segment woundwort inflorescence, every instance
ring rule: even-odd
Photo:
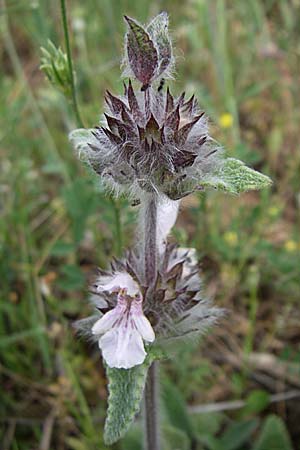
[[[168,15],[162,12],[145,27],[129,17],[125,17],[128,27],[125,41],[124,76],[129,78],[124,84],[124,95],[114,95],[107,91],[105,98],[106,108],[99,125],[90,129],[79,129],[72,132],[70,138],[78,154],[100,177],[103,184],[116,195],[126,195],[140,205],[139,242],[119,260],[114,260],[108,272],[101,270],[91,289],[96,314],[90,318],[80,321],[79,326],[98,341],[106,365],[111,369],[129,371],[144,364],[147,372],[147,352],[152,360],[162,355],[166,356],[172,343],[200,334],[223,313],[203,298],[201,282],[194,249],[179,249],[176,245],[167,243],[167,236],[176,220],[180,199],[193,192],[211,188],[235,194],[251,189],[257,189],[270,185],[269,178],[245,166],[241,161],[226,157],[222,149],[209,135],[207,118],[194,96],[186,100],[184,93],[174,98],[161,81],[174,73],[174,56],[168,29]],[[113,422],[113,407],[115,394],[111,394],[107,430]],[[121,430],[106,440],[112,442],[125,431],[125,424]]]

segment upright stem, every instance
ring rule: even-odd
[[[83,127],[83,122],[80,115],[78,107],[76,94],[74,76],[72,59],[68,28],[66,8],[65,0],[60,0],[61,6],[62,19],[64,32],[66,50],[67,54],[68,65],[70,74],[71,88],[72,101],[73,107],[77,122],[78,127]]]
[[[159,406],[158,383],[158,362],[153,362],[149,369],[145,390],[144,399],[145,429],[146,433],[145,440],[145,450],[160,450],[159,427]],[[156,278],[157,270],[157,199],[155,195],[151,195],[146,200],[143,212],[144,232],[144,270],[145,282],[149,289],[150,293]]]
[[[122,233],[121,214],[121,210],[120,205],[118,200],[111,197],[111,204],[112,202],[114,212],[115,220],[115,249],[117,256],[120,256],[122,251]]]
[[[144,212],[144,267],[145,281],[147,286],[151,287],[155,279],[157,271],[157,200],[155,195],[151,195],[146,201]]]
[[[145,116],[147,119],[149,118],[151,113],[150,102],[150,94],[149,89],[146,89],[144,93],[144,100]]]
[[[145,438],[145,450],[160,450],[160,445],[159,424],[159,393],[158,391],[159,387],[158,383],[159,369],[159,363],[157,362],[153,362],[149,369],[147,380],[145,388],[144,398],[145,420],[146,435]]]

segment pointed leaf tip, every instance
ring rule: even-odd
[[[287,428],[285,424],[281,418],[275,415],[271,414],[265,420],[259,436],[258,437],[252,449],[253,450],[264,450],[268,449],[277,450],[292,450],[293,448],[291,440]]]
[[[232,158],[226,158],[221,167],[211,176],[201,184],[204,187],[213,187],[213,188],[234,194],[239,194],[251,190],[257,190],[268,187],[272,184],[272,180],[267,176],[245,165],[242,161]]]
[[[129,81],[127,91],[127,96],[129,107],[132,113],[133,117],[136,122],[138,122],[143,119],[141,118],[143,117],[141,111],[136,97],[132,86],[131,80],[129,78]]]
[[[172,49],[171,42],[168,31],[169,20],[167,12],[162,12],[152,19],[152,20],[146,29],[150,36],[153,40],[158,51],[159,66],[157,76],[162,75],[168,68],[172,62]]]
[[[186,140],[187,139],[189,134],[198,121],[203,117],[204,113],[203,111],[202,113],[198,114],[195,118],[188,123],[184,125],[178,130],[177,135],[177,140],[178,142],[183,144]]]
[[[147,32],[139,23],[127,16],[124,16],[129,28],[127,34],[127,52],[128,62],[131,69],[136,78],[145,86],[149,84],[153,77],[156,71],[158,63],[158,54],[153,42]]]

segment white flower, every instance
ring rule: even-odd
[[[117,292],[122,288],[126,289],[129,296],[134,296],[141,293],[138,284],[134,280],[128,273],[124,272],[116,272],[112,275],[102,276],[99,280],[97,284],[97,291],[99,292],[104,291],[112,293],[113,292]]]
[[[142,297],[138,285],[129,274],[119,272],[110,277],[103,279],[104,283],[98,284],[98,290],[112,292],[118,291],[118,299],[116,307],[102,316],[92,327],[92,333],[99,337],[99,346],[102,351],[103,357],[109,367],[129,369],[144,362],[146,355],[143,340],[149,342],[153,342],[155,338],[154,332],[150,323],[143,313],[142,304]]]

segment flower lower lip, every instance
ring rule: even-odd
[[[112,286],[116,284],[118,280],[127,281],[127,286],[119,286],[117,305],[111,310],[102,316],[94,325],[92,330],[94,335],[99,336],[99,346],[109,367],[129,368],[142,363],[146,356],[146,354],[143,341],[152,342],[155,337],[150,323],[143,313],[142,306],[142,297],[140,293],[136,293],[134,297],[128,296],[128,287],[132,288],[133,280],[129,274],[123,274],[119,273],[112,276],[106,284],[107,289],[116,291]],[[101,283],[104,289],[105,284]]]

